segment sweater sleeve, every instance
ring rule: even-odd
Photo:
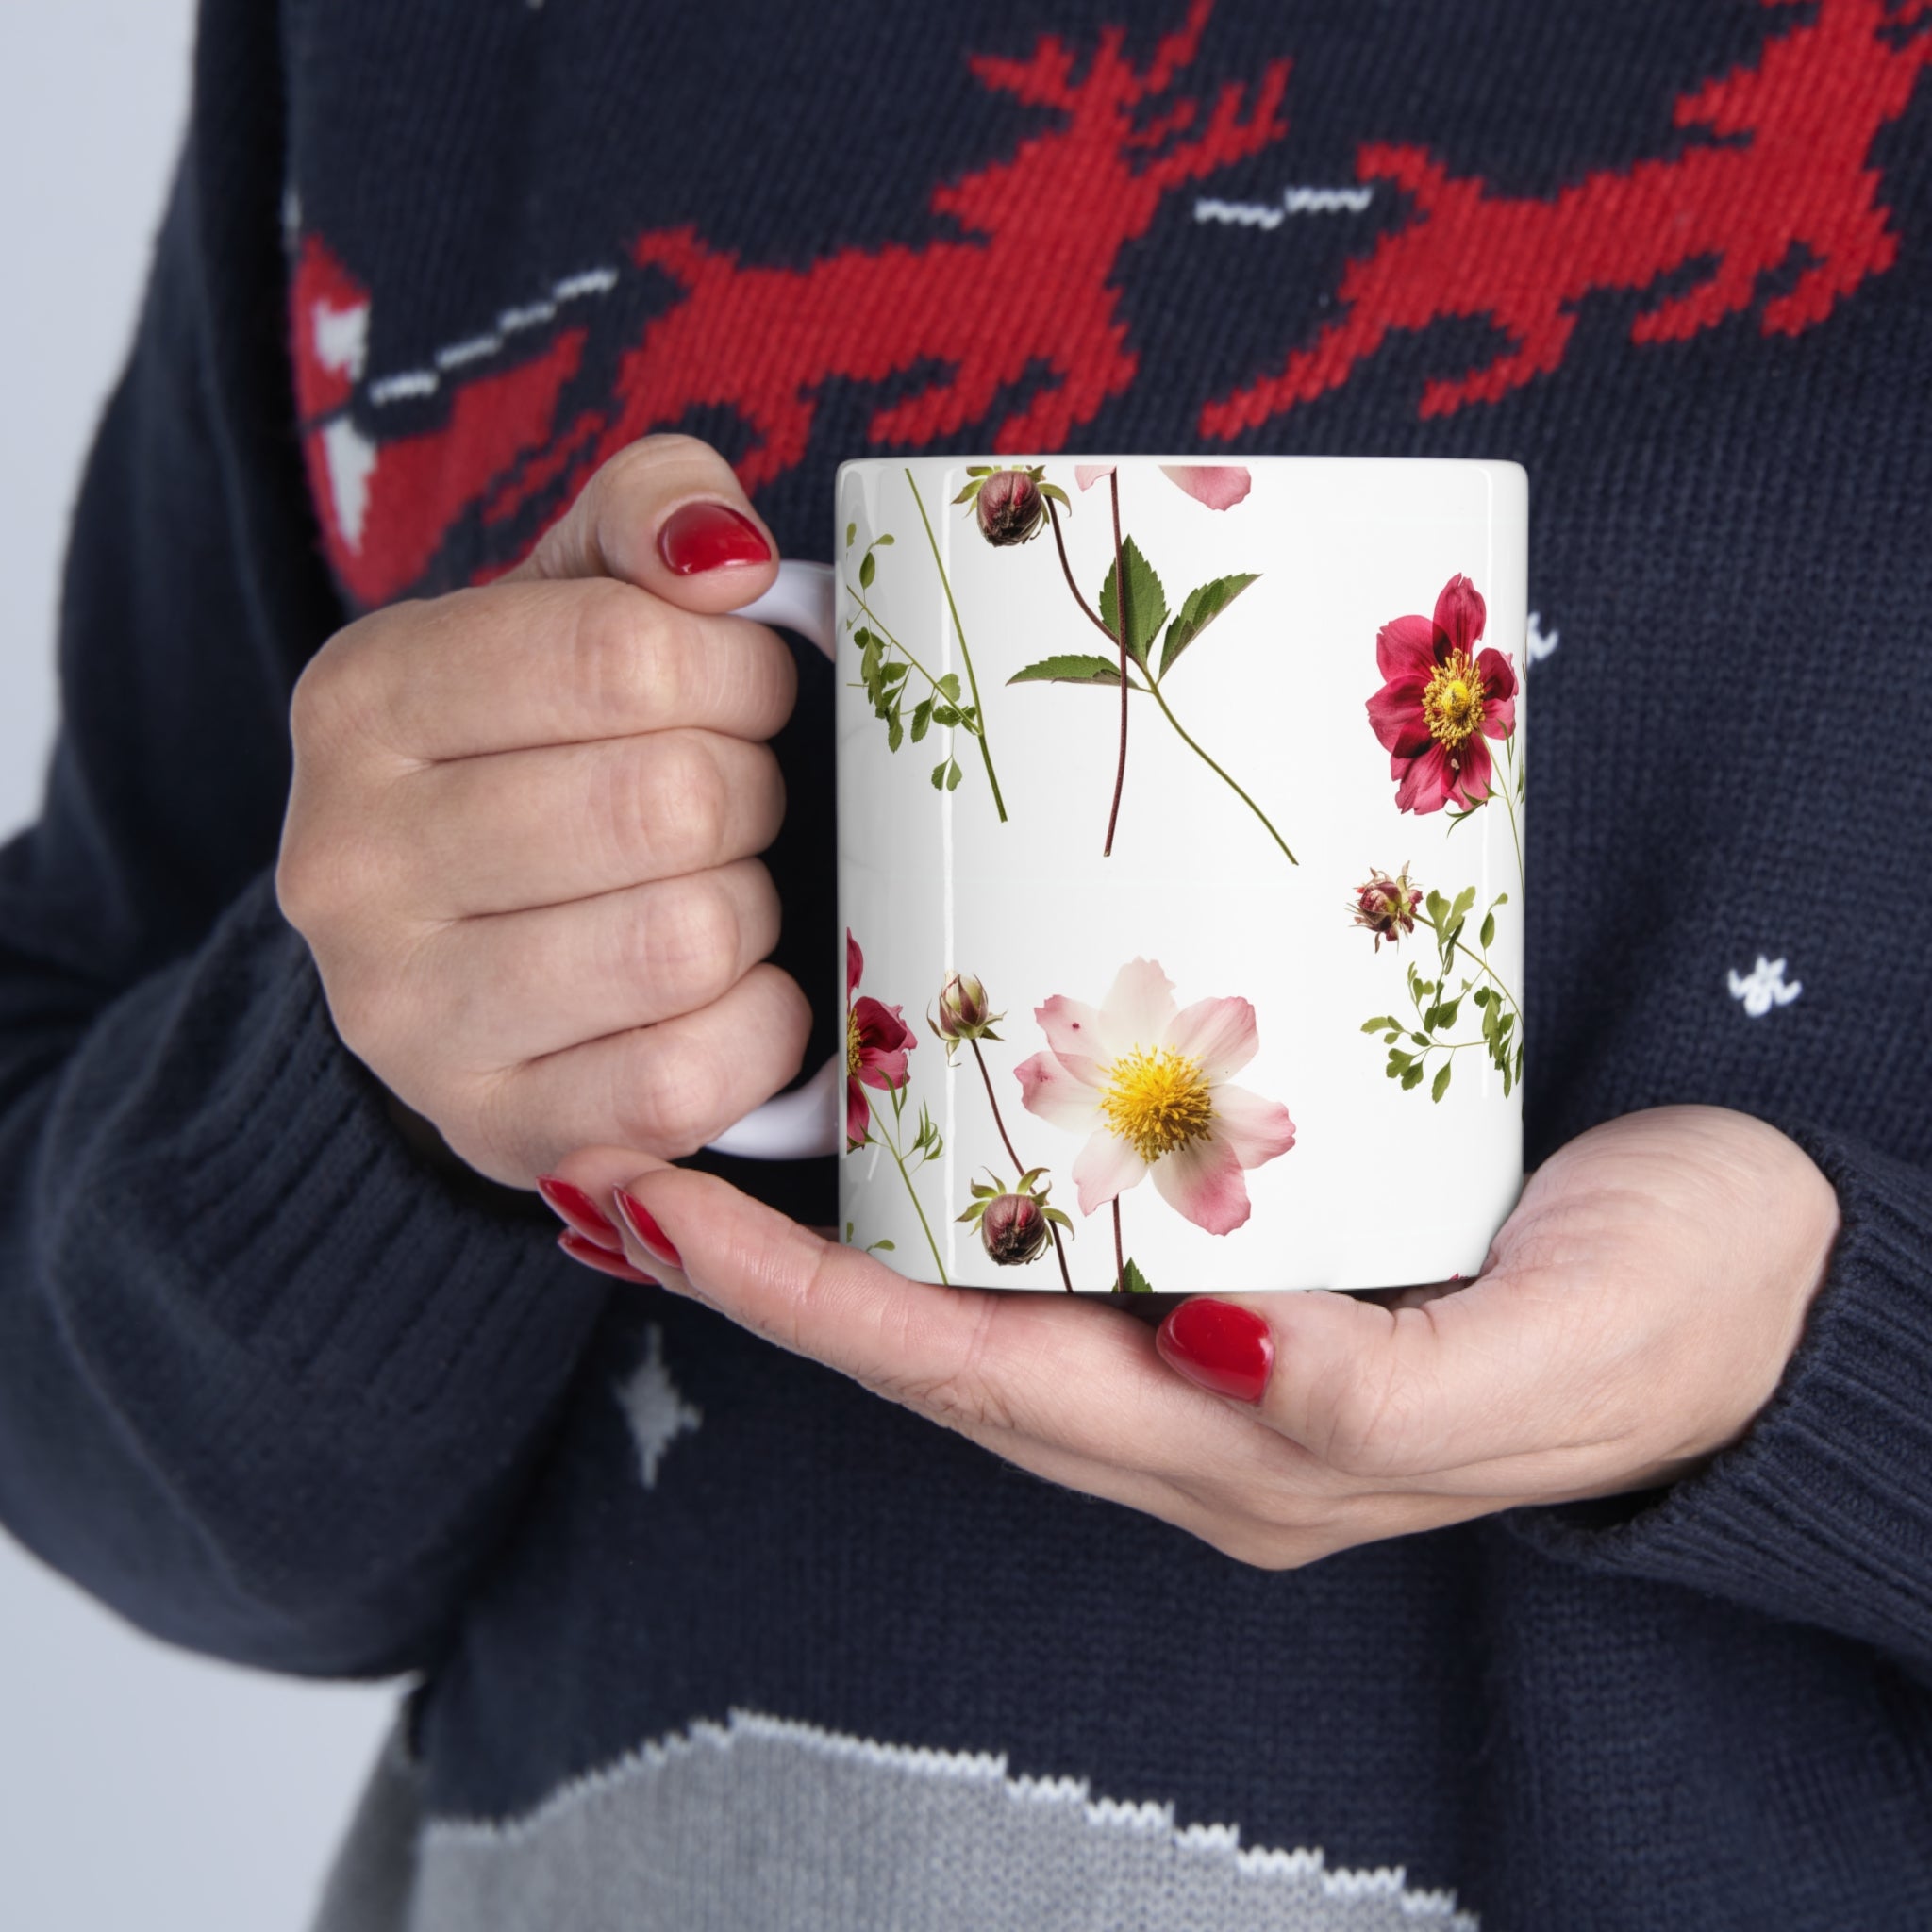
[[[422,1662],[500,1537],[603,1302],[594,1281],[557,1257],[545,1224],[521,1197],[421,1164],[392,1127],[382,1092],[337,1040],[306,945],[278,915],[271,877],[289,775],[287,701],[302,662],[343,618],[323,568],[302,479],[284,343],[277,10],[247,0],[208,0],[196,61],[196,105],[127,370],[103,419],[76,512],[63,597],[60,728],[40,821],[0,852],[0,1522],[42,1557],[144,1628],[184,1644],[259,1665],[314,1674],[380,1673]]]
[[[1836,1186],[1842,1222],[1828,1271],[1778,1390],[1741,1440],[1694,1475],[1658,1493],[1512,1513],[1509,1525],[1545,1552],[1598,1571],[1677,1583],[1781,1620],[1816,1626],[1880,1649],[1932,1681],[1932,1175],[1841,1135],[1781,1123]]]

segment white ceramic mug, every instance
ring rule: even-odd
[[[843,1149],[840,1219],[847,1239],[911,1276],[988,1287],[1181,1291],[1382,1288],[1475,1273],[1520,1189],[1526,477],[1513,463],[1257,457],[1241,465],[1052,458],[857,460],[839,471],[836,567],[786,563],[775,590],[744,613],[811,636],[834,659],[846,1055],[717,1142],[725,1151],[781,1157]],[[1124,695],[1114,575],[1126,578]]]

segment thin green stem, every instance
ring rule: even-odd
[[[972,658],[950,584],[932,526],[908,466],[905,473],[924,527],[941,583],[966,669],[978,727],[974,734],[977,740],[1000,822],[1006,824],[1008,817],[990,753],[984,713]]]
[[[1514,806],[1515,776],[1513,736],[1504,741],[1508,764],[1508,778],[1503,790],[1503,796],[1510,824],[1513,842],[1518,862],[1520,886],[1526,883],[1523,848]]]
[[[868,1110],[898,1169],[928,1242],[941,1285],[950,1285],[937,1243],[895,1139],[886,1128],[875,1105],[868,1092],[867,1099]]]
[[[1147,688],[1170,723],[1185,743],[1225,782],[1248,807],[1292,864],[1298,864],[1298,860],[1258,806],[1241,786],[1200,746],[1180,724],[1165,699],[1159,685],[1149,670]]]
[[[848,583],[846,587],[848,593],[890,644],[916,670],[940,695],[938,682],[933,675],[873,612],[861,594]],[[961,726],[971,733],[975,733],[975,726]]]
[[[1520,1015],[1522,1010],[1520,1002],[1488,961],[1483,950],[1471,948],[1459,937],[1451,942],[1448,958],[1444,962],[1445,971],[1457,953],[1460,952],[1490,978],[1506,1000]],[[1423,921],[1441,938],[1441,927],[1424,913]]]

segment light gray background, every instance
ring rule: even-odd
[[[207,1932],[276,1932],[304,1924],[316,1883],[394,1700],[389,1690],[300,1686],[189,1657],[136,1635],[0,1538],[0,1925],[51,1932],[182,1926]],[[186,106],[191,0],[5,0],[0,6],[0,260],[5,262],[0,344],[6,429],[0,464],[0,837],[32,817],[53,722],[53,628],[57,568],[79,464],[103,396],[121,361]]]

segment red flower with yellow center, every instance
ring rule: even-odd
[[[904,1023],[900,1007],[889,1007],[870,995],[854,998],[863,971],[863,953],[848,929],[848,1002],[846,1038],[847,1104],[847,1152],[864,1145],[870,1138],[871,1115],[864,1087],[891,1091],[903,1085],[908,1077],[908,1053],[919,1043],[911,1029]]]
[[[1411,615],[1393,619],[1377,632],[1377,663],[1386,683],[1367,703],[1369,722],[1391,757],[1391,775],[1398,781],[1397,808],[1424,815],[1453,802],[1465,809],[1481,804],[1491,794],[1493,767],[1486,740],[1507,740],[1515,729],[1516,675],[1508,657],[1493,648],[1477,650],[1486,624],[1486,603],[1470,580],[1459,575],[1451,578],[1439,596],[1432,618]]]

